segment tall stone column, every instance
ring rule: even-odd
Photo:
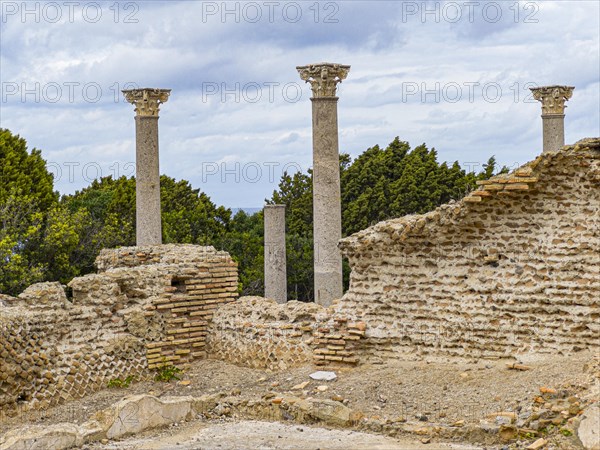
[[[286,258],[285,214],[285,205],[265,205],[264,210],[264,268],[265,290],[265,297],[274,299],[279,303],[287,303],[287,281]]]
[[[314,268],[314,288],[315,302],[325,306],[330,305],[334,299],[340,298],[343,294],[342,257],[337,245],[341,237],[341,203],[338,138],[337,103],[339,98],[336,96],[337,84],[347,77],[351,66],[331,63],[320,63],[297,67],[301,79],[311,84],[312,94],[313,160]]]
[[[135,120],[136,124],[136,241],[138,246],[145,245],[157,245],[162,243],[160,188],[159,156],[158,133],[159,106],[168,100],[171,90],[164,89],[143,88],[122,91],[127,101],[134,105],[136,114]]]
[[[564,131],[564,116],[565,102],[571,98],[573,93],[574,87],[553,85],[555,86],[549,86],[530,88],[534,98],[542,103],[543,139],[543,152],[553,151],[557,151],[565,144]]]

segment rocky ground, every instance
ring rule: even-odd
[[[329,399],[340,402],[365,416],[352,425],[355,430],[398,438],[410,438],[414,444],[404,441],[399,448],[444,448],[442,442],[477,444],[477,448],[526,448],[537,441],[540,448],[573,449],[582,448],[575,435],[580,415],[588,404],[599,401],[600,355],[581,353],[568,358],[557,356],[538,361],[524,361],[509,369],[506,361],[440,362],[400,361],[336,371],[337,377],[334,381],[315,381],[308,377],[316,369],[309,365],[279,372],[244,368],[213,360],[199,361],[178,380],[169,382],[141,381],[132,383],[129,387],[106,389],[85,398],[55,407],[43,412],[23,412],[14,417],[5,417],[0,422],[0,434],[25,424],[48,424],[60,422],[84,423],[93,413],[130,394],[151,394],[156,396],[221,394],[248,400],[276,401],[280,396],[293,395],[300,398]],[[313,432],[311,427],[299,432],[295,425],[279,430],[277,425],[251,424],[238,415],[234,402],[229,401],[230,408],[222,406],[219,411],[208,411],[201,422],[195,421],[185,425],[195,429],[187,435],[173,438],[183,444],[196,438],[201,443],[211,433],[234,440],[224,440],[221,447],[200,446],[199,448],[230,448],[238,446],[230,431],[237,428],[246,430],[249,437],[255,429],[257,436],[271,436],[263,448],[285,448],[291,442],[306,442],[308,448],[335,448],[335,434],[349,431]],[[343,448],[377,448],[376,436],[357,437],[354,446]],[[281,441],[276,436],[284,431],[294,439]],[[179,432],[163,430],[166,439]],[[130,448],[171,448],[135,446],[136,436]],[[262,420],[276,420],[263,415]]]
[[[476,450],[481,447],[466,446],[455,444],[440,444],[433,447],[413,439],[400,439],[366,433],[344,430],[333,430],[320,427],[302,426],[260,421],[232,421],[217,423],[197,422],[164,430],[159,433],[155,431],[120,441],[86,446],[83,450],[216,450],[239,449],[284,450],[316,450],[320,449],[337,450],[428,450],[434,449],[447,450]]]

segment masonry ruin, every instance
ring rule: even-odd
[[[103,250],[97,259],[98,273],[76,278],[69,284],[73,294],[69,299],[58,282],[32,285],[17,298],[3,296],[0,317],[0,409],[11,410],[21,405],[40,409],[101,389],[114,377],[140,376],[166,362],[184,366],[200,358],[216,358],[242,365],[280,370],[311,361],[319,367],[353,366],[377,359],[434,356],[501,358],[517,354],[572,353],[587,349],[600,349],[600,268],[599,264],[600,138],[584,140],[555,152],[546,152],[513,172],[480,182],[481,187],[460,201],[440,207],[430,213],[386,221],[341,240],[340,247],[352,266],[350,290],[330,307],[296,301],[280,304],[260,297],[237,299],[237,267],[227,253],[191,245],[164,245]]]
[[[43,409],[101,390],[113,379],[144,378],[163,365],[171,364],[184,369],[200,359],[216,359],[248,367],[279,371],[307,364],[322,368],[349,368],[388,360],[452,358],[473,359],[497,359],[525,355],[536,359],[548,354],[571,355],[584,350],[600,351],[600,138],[585,139],[564,147],[564,104],[574,88],[555,86],[533,92],[543,102],[544,150],[538,157],[511,172],[478,182],[479,187],[463,198],[426,213],[385,221],[340,240],[336,86],[346,75],[350,66],[324,64],[298,68],[302,77],[312,83],[315,169],[315,254],[316,303],[287,302],[285,279],[285,209],[281,204],[265,207],[265,271],[268,297],[238,297],[238,266],[227,253],[195,245],[160,245],[160,212],[157,134],[158,104],[167,100],[168,92],[144,90],[128,93],[139,115],[149,106],[148,117],[137,117],[139,170],[148,170],[148,184],[138,198],[138,242],[157,244],[103,250],[96,259],[97,273],[73,279],[67,289],[58,283],[41,283],[31,286],[16,298],[0,295],[0,411],[9,416],[21,409]],[[341,256],[348,258],[352,270],[349,290],[341,296]],[[139,156],[147,150],[152,157]]]
[[[159,143],[158,138],[158,122],[160,105],[167,101],[171,91],[167,89],[145,88],[139,89],[124,90],[123,93],[127,101],[135,106],[136,140],[136,242],[137,246],[148,245],[162,244],[161,204],[160,199]]]
[[[0,409],[8,413],[19,408],[44,408],[105,388],[110,380],[132,376],[143,378],[155,367],[167,363],[184,367],[197,359],[206,357],[207,327],[217,307],[237,299],[237,266],[226,253],[217,251],[213,248],[188,245],[164,245],[103,250],[95,261],[99,272],[71,280],[72,298],[67,298],[64,288],[58,283],[43,283],[32,285],[17,298],[4,297],[0,317]]]
[[[312,92],[313,160],[313,200],[314,270],[314,302],[328,307],[333,300],[341,297],[343,293],[342,257],[336,245],[342,236],[341,213],[341,189],[339,167],[339,154],[337,108],[337,84],[343,81],[349,72],[350,66],[326,62],[296,67],[302,80],[310,84]]]

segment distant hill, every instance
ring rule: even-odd
[[[251,215],[252,215],[259,212],[264,208],[260,207],[261,208],[254,207],[240,207],[236,208],[231,208],[232,214],[233,217],[238,211],[243,210],[246,214]]]

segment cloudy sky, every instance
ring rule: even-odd
[[[62,193],[72,193],[100,175],[133,175],[135,157],[134,110],[119,94],[122,88],[155,87],[172,89],[171,99],[162,106],[159,124],[161,173],[189,181],[206,192],[216,203],[231,207],[260,207],[275,188],[283,169],[305,169],[311,165],[311,115],[310,88],[298,78],[295,66],[326,60],[353,66],[339,90],[340,151],[356,156],[372,145],[385,146],[397,136],[414,146],[423,143],[436,148],[441,160],[455,161],[477,170],[492,154],[502,163],[512,167],[534,158],[541,150],[541,106],[530,97],[529,86],[565,83],[577,87],[566,111],[566,142],[600,134],[599,1],[450,1],[446,2],[396,1],[288,1],[228,2],[194,1],[71,2],[1,1],[0,77],[1,81],[0,126],[26,138],[30,147],[40,148],[56,178],[56,188]]]

